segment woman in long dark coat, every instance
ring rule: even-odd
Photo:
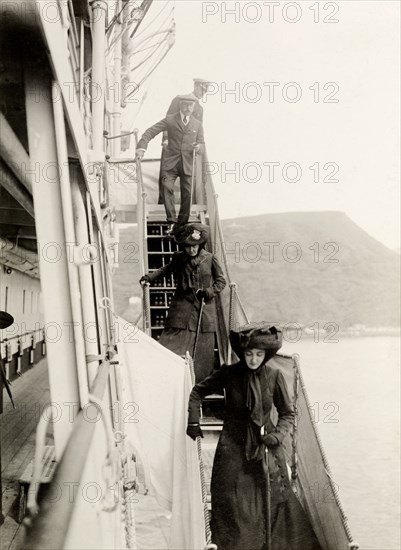
[[[201,224],[187,224],[175,236],[176,242],[182,246],[183,250],[174,254],[170,263],[157,270],[142,277],[140,281],[152,283],[160,278],[173,274],[176,284],[176,289],[159,343],[182,357],[188,350],[192,356],[202,299],[204,304],[202,314],[194,368],[197,383],[207,377],[213,369],[216,326],[215,296],[224,289],[226,282],[220,265],[215,255],[208,252],[204,249],[208,236],[207,227]]]
[[[281,331],[267,325],[259,328],[249,326],[239,332],[231,332],[230,337],[232,347],[240,359],[238,363],[229,366],[225,365],[202,382],[194,386],[189,399],[189,415],[187,433],[193,439],[202,434],[199,424],[199,410],[202,397],[225,388],[226,403],[224,426],[218,443],[214,460],[211,485],[212,501],[212,539],[220,550],[261,550],[267,548],[267,514],[270,513],[271,535],[271,550],[319,550],[320,546],[304,512],[290,486],[284,454],[281,444],[293,424],[294,410],[283,375],[280,370],[269,365],[268,361],[281,346]],[[271,493],[269,511],[267,501],[266,446]],[[278,413],[278,423],[274,426],[270,414],[274,403]]]

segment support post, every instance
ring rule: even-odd
[[[68,254],[63,219],[62,203],[59,177],[56,170],[55,180],[44,176],[33,182],[33,195],[36,212],[40,213],[35,219],[38,244],[40,249],[39,260],[42,287],[47,290],[43,295],[44,318],[47,329],[47,352],[49,364],[50,387],[52,388],[51,401],[63,411],[64,402],[80,404],[74,340],[69,337],[73,321],[69,289],[68,264]],[[25,74],[26,90],[36,90],[37,94],[26,94],[26,105],[28,136],[31,166],[40,166],[40,174],[46,174],[46,168],[58,165],[55,128],[52,104],[47,98],[51,97],[51,76],[43,73],[31,63],[27,61]],[[59,420],[53,424],[57,459],[61,458],[62,453],[71,432],[72,424],[68,414],[61,414]]]

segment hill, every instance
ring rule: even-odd
[[[336,323],[341,330],[360,323],[369,327],[388,326],[400,326],[399,305],[400,301],[399,282],[400,256],[374,239],[341,212],[303,212],[272,214],[223,220],[222,224],[231,278],[237,283],[239,292],[249,317],[257,320],[264,319],[285,324],[294,322],[310,326],[316,323]],[[138,262],[135,254],[136,228],[131,227],[120,232],[120,266],[114,278],[116,309],[120,314],[127,313],[129,296],[140,295]]]

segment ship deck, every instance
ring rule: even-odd
[[[4,410],[1,416],[1,456],[2,478],[2,501],[4,522],[0,529],[0,550],[19,550],[24,547],[25,528],[19,521],[19,503],[20,491],[19,480],[27,467],[34,457],[36,427],[41,415],[51,401],[48,375],[47,360],[43,358],[35,367],[26,372],[12,384],[12,391],[16,409],[12,408],[8,395],[4,391]],[[170,513],[159,506],[153,496],[137,494],[135,512],[137,546],[143,550],[165,550],[169,548],[168,544],[170,523]],[[218,433],[205,432],[205,437],[202,441],[202,453],[206,484],[210,499],[210,481],[213,460]],[[55,444],[50,423],[45,445]]]
[[[0,531],[1,535],[0,550],[17,550],[22,547],[24,539],[24,527],[18,522],[19,502],[19,479],[34,456],[35,444],[35,430],[41,415],[51,400],[46,359],[43,359],[33,368],[24,373],[22,377],[14,381],[11,388],[16,408],[14,410],[5,391],[4,392],[4,409],[1,418],[1,450],[2,502],[4,521]],[[50,427],[46,443],[48,445],[53,443],[53,434]]]

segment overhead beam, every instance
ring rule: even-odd
[[[29,157],[23,146],[6,119],[2,113],[0,113],[0,126],[1,130],[0,137],[0,155],[17,178],[23,185],[30,195],[32,195],[31,165]]]
[[[8,192],[24,209],[27,213],[34,217],[34,208],[32,195],[26,190],[13,173],[7,165],[0,159],[0,185],[4,187]]]
[[[22,210],[16,210],[4,209],[0,206],[0,225],[7,225],[24,226],[35,227],[35,222],[33,218],[25,211],[21,209]]]

